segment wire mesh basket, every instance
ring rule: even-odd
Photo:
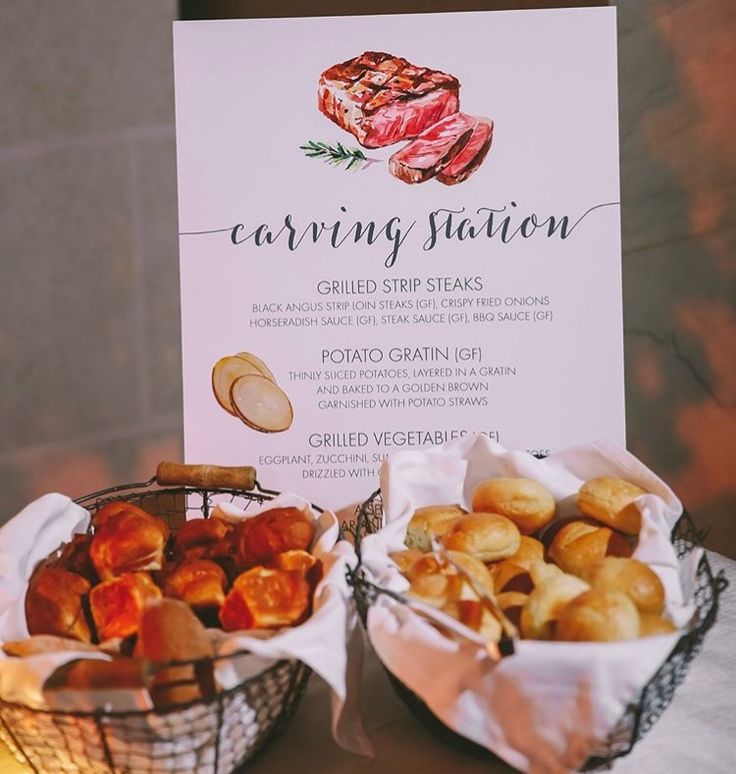
[[[167,772],[178,774],[220,774],[232,772],[251,759],[280,732],[297,707],[312,670],[298,660],[281,660],[231,689],[217,692],[210,697],[153,710],[118,711],[107,709],[83,712],[38,709],[0,699],[0,737],[20,763],[26,764],[33,772],[67,772],[75,774],[155,774]],[[260,487],[253,468],[224,468],[213,466],[186,466],[161,463],[155,477],[146,482],[118,486],[84,496],[75,501],[93,513],[110,501],[126,501],[165,519],[173,533],[190,517],[209,517],[216,502],[232,503],[243,510],[274,498],[280,493]],[[176,663],[176,667],[192,665],[193,680],[176,680],[176,687],[194,684],[203,667],[213,670],[219,662],[246,656],[244,651],[226,657]]]
[[[681,636],[663,664],[630,704],[603,744],[593,751],[580,770],[589,771],[610,768],[615,760],[630,753],[634,746],[652,727],[673,699],[676,688],[683,681],[691,663],[700,650],[705,636],[716,620],[720,595],[728,585],[723,571],[715,575],[704,553],[697,569],[695,588],[695,602],[697,610],[697,623]],[[394,675],[384,667],[390,681],[397,694],[417,718],[437,736],[454,747],[477,757],[495,759],[492,753],[450,729],[436,717],[422,699],[408,688]],[[354,537],[359,559],[361,538],[383,527],[383,504],[379,489],[357,510]],[[359,613],[365,625],[369,608],[381,594],[386,594],[396,599],[396,595],[371,582],[359,564],[350,577]],[[684,558],[697,546],[701,546],[704,533],[698,529],[689,513],[685,510],[670,535],[679,560]]]

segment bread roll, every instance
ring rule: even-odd
[[[292,507],[275,508],[243,521],[236,526],[233,535],[237,559],[244,568],[269,561],[277,554],[292,550],[308,550],[314,537],[315,529],[311,520],[299,509]]]
[[[166,571],[162,580],[162,588],[166,596],[182,600],[192,607],[196,612],[201,614],[213,609],[218,610],[225,601],[225,591],[228,584],[225,573],[219,565],[209,560],[184,560]]]
[[[28,630],[31,635],[40,634],[54,635],[89,643],[92,639],[90,627],[87,621],[83,606],[83,597],[90,589],[90,583],[81,576],[62,569],[49,567],[38,570],[31,578],[25,600],[25,613]]]
[[[600,526],[589,520],[578,520],[570,522],[557,532],[549,548],[549,555],[565,572],[584,577],[585,573],[597,562],[607,556],[631,556],[632,548],[623,536],[609,528]]]
[[[664,588],[659,578],[653,570],[645,564],[633,558],[606,557],[590,567],[583,577],[595,588],[604,591],[621,591],[631,598],[639,611],[643,613],[659,614],[664,610],[665,594]]]
[[[302,573],[262,567],[258,566],[242,573],[235,581],[219,613],[220,622],[226,631],[233,631],[257,628],[275,628],[289,626],[299,623],[308,613],[311,600],[309,584]]]
[[[641,515],[635,503],[636,498],[648,493],[636,485],[621,479],[613,477],[599,477],[585,482],[579,491],[576,500],[578,507],[582,513],[626,534],[631,535],[638,535],[641,527]]]
[[[469,588],[456,569],[446,562],[442,562],[432,554],[426,554],[413,563],[407,574],[410,584],[409,594],[424,602],[438,608],[443,608],[450,602],[456,601],[462,598],[476,598],[475,593],[469,593]]]
[[[195,547],[201,547],[219,543],[225,539],[232,531],[233,526],[223,520],[216,517],[198,518],[187,521],[178,531],[174,540],[174,544],[178,552],[182,554]]]
[[[522,534],[529,535],[543,527],[553,519],[555,511],[555,500],[549,491],[538,482],[525,478],[495,478],[484,482],[475,489],[472,495],[472,508],[474,512],[499,513],[514,522]]]
[[[394,552],[388,555],[395,563],[400,571],[404,574],[409,572],[414,562],[423,557],[425,553],[417,549],[407,549],[400,551]]]
[[[497,594],[496,599],[498,605],[509,620],[519,629],[521,625],[521,617],[522,611],[529,599],[529,595],[525,593],[514,591],[510,591]]]
[[[554,637],[557,620],[569,602],[590,588],[586,582],[575,576],[562,573],[551,577],[532,591],[526,604],[521,613],[521,629],[524,637],[530,639],[550,640]]]
[[[505,517],[494,513],[482,513],[474,512],[461,517],[443,537],[442,542],[447,549],[467,553],[484,562],[490,562],[506,558],[512,555],[518,550],[520,543],[520,533],[515,524]]]
[[[99,580],[89,554],[92,538],[91,534],[76,534],[69,543],[64,546],[58,558],[50,563],[51,566],[77,574],[89,581],[91,585],[95,585]]]
[[[416,510],[408,526],[405,541],[405,545],[410,549],[414,549],[426,553],[432,550],[432,539],[440,539],[455,523],[462,516],[467,512],[456,505],[437,505],[423,507]]]
[[[604,591],[594,588],[578,596],[570,602],[559,615],[554,639],[568,641],[614,641],[636,639],[639,635],[639,614],[634,604],[628,596],[618,591]]]
[[[533,563],[544,561],[544,546],[542,542],[535,538],[522,534],[520,538],[520,546],[516,553],[509,557],[508,561],[527,570],[529,570]]]
[[[202,623],[196,617],[189,606],[180,600],[164,598],[146,606],[141,617],[135,655],[157,664],[165,664],[171,661],[190,661],[212,658],[215,654],[214,645]],[[196,667],[192,664],[176,665],[157,671],[151,693],[156,708],[193,701],[211,696],[215,689],[212,661],[205,661]]]
[[[161,569],[164,559],[164,551],[168,537],[168,531],[162,521],[140,509],[127,503],[111,503],[99,511],[95,520],[96,530],[90,546],[90,557],[100,579],[104,581],[126,573]]]
[[[483,604],[476,600],[457,600],[446,604],[443,608],[443,612],[447,613],[482,636],[485,640],[496,642],[500,639],[502,628],[499,622]]]
[[[493,581],[495,593],[500,593],[506,591],[515,591],[527,594],[533,589],[534,584],[528,570],[516,564],[510,559],[491,565],[490,571]]]
[[[307,551],[299,550],[292,550],[277,554],[268,565],[282,570],[301,572],[309,584],[311,590],[313,592],[323,575],[323,566],[321,561]]]
[[[161,597],[161,592],[147,573],[126,573],[120,576],[99,584],[92,589],[89,596],[91,611],[99,640],[104,641],[116,638],[125,638],[137,633],[142,612],[148,602]]]
[[[678,630],[672,622],[660,615],[640,612],[640,626],[639,637],[645,637],[664,634],[669,634]]]

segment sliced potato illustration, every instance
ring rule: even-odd
[[[212,383],[213,391],[218,402],[228,413],[238,416],[230,401],[230,394],[233,383],[240,377],[248,375],[262,375],[261,371],[252,363],[242,358],[235,356],[226,356],[217,361],[213,368],[212,375]]]
[[[291,426],[293,419],[293,408],[286,394],[277,384],[265,376],[260,375],[245,375],[236,379],[231,388],[230,395],[230,402],[238,417],[251,428],[258,431],[271,433],[285,431]]]
[[[252,364],[260,373],[268,378],[272,381],[276,381],[273,374],[263,361],[259,358],[251,353],[247,352],[240,352],[235,355],[235,357],[241,358]]]

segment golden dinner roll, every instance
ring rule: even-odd
[[[464,580],[451,565],[442,562],[432,554],[427,554],[412,564],[407,574],[410,584],[409,593],[416,598],[435,607],[442,608],[450,602],[459,600],[465,591],[466,598],[472,598],[476,595],[468,593],[468,587]]]
[[[573,575],[561,573],[548,578],[545,582],[535,588],[531,593],[528,600],[521,613],[521,629],[524,637],[530,639],[550,640],[554,637],[557,620],[569,602],[590,588],[586,582]]]
[[[626,534],[631,535],[638,535],[641,527],[641,515],[634,501],[648,492],[638,486],[622,479],[614,477],[598,477],[585,482],[579,490],[576,500],[578,507],[582,513]]]
[[[614,641],[636,639],[639,635],[639,614],[632,600],[624,593],[617,591],[604,591],[594,588],[576,597],[567,604],[559,616],[555,631],[555,639],[563,641]]]
[[[673,623],[661,615],[640,612],[640,626],[639,637],[645,637],[664,634],[669,634],[678,630]]]
[[[77,574],[61,569],[46,567],[36,571],[31,578],[25,598],[25,612],[28,631],[30,635],[44,634],[73,639],[89,643],[92,639],[91,630],[85,614],[83,599],[90,589],[89,581]]]
[[[417,549],[407,549],[390,553],[389,556],[396,564],[400,572],[406,574],[410,569],[414,562],[423,557],[425,554]]]
[[[624,536],[607,527],[603,527],[589,520],[576,520],[568,523],[556,533],[549,548],[549,557],[566,572],[583,577],[587,571],[597,562],[607,556],[628,557],[633,550]]]
[[[473,512],[458,519],[449,531],[444,534],[442,541],[445,547],[450,550],[460,551],[471,555],[484,562],[490,562],[506,558],[512,555],[518,550],[520,543],[520,533],[515,524],[504,516],[495,513]]]
[[[542,528],[552,520],[555,512],[555,500],[549,491],[538,482],[525,478],[495,478],[483,482],[474,490],[471,500],[473,511],[495,513],[505,516],[514,522],[522,534],[528,535]]]
[[[535,587],[539,586],[547,582],[551,578],[559,576],[564,573],[557,565],[543,561],[533,563],[528,571]]]
[[[537,562],[544,561],[544,544],[538,539],[522,534],[520,538],[520,542],[519,549],[511,556],[507,560],[529,571],[532,564]]]
[[[484,593],[492,595],[494,590],[493,582],[489,570],[483,562],[476,558],[466,553],[449,550],[447,553],[452,562],[460,569],[460,574],[465,573],[471,580],[480,593]]]
[[[529,595],[518,591],[510,591],[506,592],[502,592],[496,595],[496,600],[498,605],[509,620],[518,628],[520,628],[522,610],[529,600]]]
[[[621,591],[630,597],[640,612],[644,613],[659,614],[663,611],[665,598],[664,588],[660,579],[650,567],[636,559],[619,557],[607,557],[595,563],[583,576],[594,588],[604,591]]]
[[[529,594],[534,586],[529,570],[514,563],[512,559],[508,559],[491,566],[490,571],[496,593],[500,593],[506,591],[515,591]]]
[[[446,604],[442,609],[446,613],[478,633],[486,640],[497,642],[500,638],[502,631],[500,623],[481,602],[474,600],[457,600]]]
[[[420,508],[415,511],[408,526],[405,541],[407,547],[425,553],[432,550],[432,539],[440,539],[466,511],[456,505],[434,505]]]
[[[153,582],[149,574],[145,572],[125,573],[95,586],[89,593],[89,601],[91,612],[99,639],[103,642],[115,638],[125,638],[137,633],[143,611],[147,604],[162,597],[161,591]]]

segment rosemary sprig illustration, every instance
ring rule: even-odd
[[[321,141],[310,140],[299,148],[304,151],[306,156],[312,158],[321,158],[326,162],[335,166],[346,164],[345,169],[349,170],[354,168],[359,169],[365,168],[377,160],[368,157],[358,148],[346,148],[342,143],[338,142],[334,145]]]

